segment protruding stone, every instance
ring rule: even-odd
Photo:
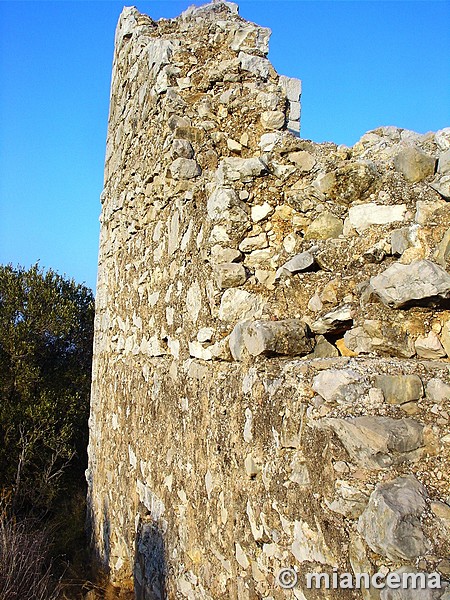
[[[372,225],[379,225],[388,224],[399,221],[403,221],[406,211],[406,204],[388,206],[384,205],[378,205],[374,203],[366,203],[353,206],[349,209],[349,220],[351,225],[358,233],[362,233]]]
[[[443,200],[418,200],[416,203],[416,212],[414,218],[417,224],[422,225],[437,225],[435,214],[439,212],[444,206],[446,206]]]
[[[266,289],[273,290],[274,288],[274,284],[276,275],[275,271],[264,269],[255,269],[255,276],[258,282],[268,288]]]
[[[281,111],[264,111],[261,115],[261,123],[264,129],[269,130],[277,130],[282,128],[285,122],[285,114]]]
[[[207,347],[207,349],[211,354],[213,360],[225,361],[226,362],[232,362],[234,359],[231,353],[229,342],[229,336],[224,338]]]
[[[233,152],[240,153],[242,149],[242,145],[238,142],[232,138],[228,138],[227,141],[227,146],[229,150]]]
[[[207,213],[209,218],[213,221],[220,221],[229,219],[230,210],[234,207],[240,207],[240,202],[234,189],[232,189],[218,186],[214,189],[208,198],[207,203]]]
[[[319,176],[314,182],[314,186],[321,192],[333,199],[340,204],[348,205],[357,200],[363,199],[368,195],[378,176],[376,168],[374,164],[369,162],[357,162],[343,165],[335,170]]]
[[[261,149],[261,151],[266,152],[271,152],[278,143],[281,142],[282,137],[282,133],[278,131],[274,131],[274,132],[262,134],[259,145]]]
[[[343,221],[326,210],[314,220],[310,224],[306,231],[304,238],[306,240],[314,239],[323,240],[331,238],[338,238],[343,232]]]
[[[249,568],[250,564],[246,555],[241,546],[238,542],[235,543],[236,551],[236,559],[240,566],[245,570]]]
[[[202,344],[196,340],[189,342],[189,352],[192,357],[204,360],[212,360],[212,354],[208,348],[204,348]]]
[[[262,310],[264,305],[264,301],[261,297],[257,295],[238,288],[230,288],[225,291],[222,297],[219,309],[218,319],[229,322],[254,318],[258,318],[262,314]]]
[[[235,248],[225,247],[217,244],[211,248],[211,261],[213,264],[230,263],[239,261],[242,256],[241,252]]]
[[[240,263],[222,263],[217,265],[216,265],[214,269],[218,285],[221,289],[240,286],[244,284],[247,278],[246,272],[244,266]]]
[[[372,550],[394,561],[413,560],[427,552],[431,547],[422,529],[420,518],[426,508],[427,492],[423,485],[412,475],[400,477],[390,482],[378,484],[371,496],[367,507],[358,522],[358,530]]]
[[[291,259],[282,265],[277,271],[276,278],[278,278],[283,274],[294,274],[305,271],[310,270],[313,266],[315,262],[314,256],[310,252],[306,251],[299,254],[295,256]]]
[[[323,335],[316,336],[316,344],[314,348],[313,355],[311,355],[315,358],[330,358],[339,356],[339,350],[329,342],[326,339]]]
[[[321,396],[328,402],[332,403],[336,402],[339,404],[350,404],[360,398],[364,392],[364,386],[359,374],[351,370],[346,370],[328,369],[315,376],[313,382],[312,387],[315,392]]]
[[[336,334],[345,331],[351,327],[353,314],[351,307],[344,305],[333,310],[327,313],[312,323],[311,328],[312,331],[319,334],[332,333]]]
[[[403,404],[411,401],[420,399],[423,395],[423,387],[421,379],[416,375],[377,375],[375,378],[375,386],[382,390],[386,402],[393,404]]]
[[[261,469],[256,463],[252,455],[248,454],[244,462],[245,470],[248,476],[252,478],[256,476],[260,471]]]
[[[299,100],[301,93],[301,80],[281,75],[279,78],[279,84],[285,91],[287,99],[292,102],[295,102]]]
[[[172,155],[176,157],[180,157],[190,159],[194,156],[194,151],[192,145],[188,140],[184,139],[174,139],[172,143]]]
[[[289,154],[288,159],[294,164],[295,164],[299,171],[305,172],[309,172],[313,168],[316,163],[316,161],[313,155],[306,151],[297,151]]]
[[[375,294],[381,299],[384,304],[393,308],[399,308],[408,305],[416,305],[424,302],[429,303],[450,298],[450,275],[440,267],[428,260],[419,260],[407,265],[396,262],[382,273],[370,279],[370,284]]]
[[[219,184],[226,184],[236,182],[234,181],[250,182],[256,177],[260,176],[267,172],[267,165],[259,158],[239,158],[229,157],[221,160],[219,167],[216,173],[216,178]]]
[[[197,340],[202,343],[204,342],[211,341],[212,337],[214,334],[214,329],[211,327],[203,327],[201,328],[200,328],[197,334]]]
[[[239,249],[241,252],[248,253],[257,250],[264,249],[269,245],[267,235],[263,232],[255,236],[245,238],[239,245]]]
[[[240,63],[242,70],[251,72],[251,73],[264,80],[268,78],[270,70],[270,62],[265,58],[245,53],[241,51],[238,56],[238,59]]]
[[[244,357],[247,352],[244,342],[243,335],[245,329],[251,321],[247,320],[237,323],[235,326],[229,337],[229,346],[232,357],[237,361],[241,361]]]
[[[430,184],[430,188],[431,187],[436,191],[446,200],[450,200],[450,175],[446,175],[439,178],[435,181]]]
[[[417,239],[417,233],[419,226],[415,224],[414,226],[397,229],[391,232],[391,250],[393,255],[401,256],[407,249],[413,246]]]
[[[347,481],[339,480],[335,484],[335,497],[333,501],[329,502],[326,501],[328,508],[333,511],[354,519],[359,517],[364,510],[368,502],[369,498],[366,494],[357,488],[351,485]]]
[[[262,205],[254,205],[251,209],[251,216],[253,222],[259,222],[265,219],[269,215],[274,211],[273,207],[265,201]]]
[[[446,353],[438,337],[434,331],[430,331],[427,336],[420,336],[416,339],[415,344],[415,348],[418,356],[422,358],[430,359],[432,360],[442,358],[446,356]]]
[[[431,401],[436,403],[440,403],[447,399],[450,399],[450,385],[445,383],[439,378],[431,378],[426,387],[426,395]]]
[[[170,169],[173,178],[182,180],[187,179],[191,179],[197,177],[201,174],[201,168],[195,160],[181,157],[179,157],[171,164]]]
[[[400,420],[379,416],[364,416],[346,419],[328,418],[322,420],[323,426],[330,428],[335,432],[346,449],[351,459],[363,468],[376,470],[387,468],[406,461],[418,459],[424,446],[423,427],[420,423],[410,418]]]
[[[395,356],[406,358],[414,357],[415,351],[413,342],[406,331],[399,326],[377,320],[365,320],[362,326],[352,328],[344,334],[344,340],[347,347],[358,354],[363,353],[374,353],[382,355]]]
[[[438,161],[438,165],[437,170],[439,174],[444,175],[450,175],[450,149],[440,154]]]
[[[306,325],[303,321],[296,319],[288,319],[279,321],[255,321],[249,324],[243,331],[243,340],[248,351],[252,356],[264,355],[268,356],[273,355],[286,355],[291,356],[304,355],[309,353],[313,346],[313,342],[308,336],[308,330]]]
[[[407,180],[413,183],[418,182],[433,175],[435,170],[436,160],[419,149],[413,146],[409,146],[400,151],[394,159],[394,165],[397,171],[401,172]]]

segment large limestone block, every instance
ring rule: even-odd
[[[444,175],[429,185],[433,188],[433,189],[439,193],[445,200],[450,200],[450,175]]]
[[[179,157],[171,164],[170,169],[173,178],[182,180],[187,179],[191,179],[197,177],[201,174],[201,168],[195,160],[181,157]]]
[[[402,330],[401,326],[396,326],[391,323],[387,323],[377,320],[365,320],[363,326],[355,327],[348,331],[344,335],[344,340],[347,347],[356,353],[374,353],[382,355],[395,356],[406,358],[414,357],[415,351],[414,344],[407,332]]]
[[[321,396],[328,402],[332,403],[336,402],[339,404],[351,403],[359,399],[364,394],[364,385],[358,373],[349,369],[345,370],[331,369],[323,371],[314,377],[312,387],[315,392]]]
[[[393,404],[401,404],[420,399],[423,395],[423,387],[421,379],[416,375],[377,375],[375,378],[375,386],[382,390],[386,402]]]
[[[416,339],[415,344],[415,348],[418,356],[422,358],[430,359],[432,360],[445,357],[446,353],[437,335],[434,331],[430,331],[427,336],[420,336]]]
[[[284,124],[285,120],[285,114],[281,111],[264,111],[261,115],[260,120],[261,118],[261,123],[264,129],[269,130],[278,130],[282,128]]]
[[[249,353],[254,356],[263,355],[283,355],[294,356],[307,354],[312,350],[313,344],[312,340],[308,336],[308,332],[306,324],[302,321],[298,319],[288,319],[279,321],[265,321],[261,320],[250,323],[245,329],[243,333],[243,341]]]
[[[325,240],[331,238],[338,238],[343,232],[343,221],[326,210],[310,223],[303,239],[308,240],[312,239]]]
[[[372,550],[394,561],[405,560],[413,560],[427,552],[431,547],[421,527],[420,518],[426,508],[427,492],[423,485],[412,475],[402,477],[399,477],[391,482],[378,484],[371,496],[367,507],[359,519],[358,530]]]
[[[284,90],[286,94],[287,99],[292,102],[296,102],[299,100],[301,93],[301,80],[281,75],[279,79],[279,84]]]
[[[370,279],[370,285],[376,295],[381,299],[384,304],[393,308],[399,308],[408,305],[419,304],[423,302],[431,302],[437,299],[450,299],[450,275],[439,266],[428,260],[419,260],[407,265],[395,263],[382,273]]]
[[[307,251],[301,253],[296,255],[288,261],[281,266],[277,271],[276,276],[277,279],[283,274],[287,275],[294,274],[309,270],[313,268],[315,261],[313,254]]]
[[[378,175],[377,169],[372,162],[362,162],[348,163],[334,170],[319,176],[314,182],[314,186],[321,192],[325,194],[340,204],[348,205],[357,200],[364,199],[370,192],[377,179]]]
[[[348,329],[352,323],[353,313],[351,307],[347,305],[343,305],[327,313],[312,323],[311,328],[312,332],[320,334],[331,333],[338,334]]]
[[[450,150],[447,150],[447,151],[443,153],[439,156],[438,167],[438,172],[443,175],[450,175]]]
[[[434,174],[436,162],[436,160],[419,149],[412,146],[403,149],[394,159],[394,166],[396,170],[402,173],[407,180],[413,183],[418,182]]]
[[[225,321],[230,322],[254,318],[261,316],[264,304],[264,300],[260,296],[238,288],[230,288],[225,291],[222,297],[219,309],[219,319]]]
[[[339,418],[331,418],[323,419],[322,426],[332,429],[338,437],[347,451],[351,459],[363,468],[376,470],[389,467],[402,462],[415,459],[420,456],[420,449],[424,447],[423,426],[413,419],[407,418],[399,420],[380,416],[365,416],[345,419]]]
[[[406,204],[388,206],[384,205],[378,205],[374,203],[366,203],[354,206],[349,209],[349,221],[352,226],[358,233],[362,233],[372,225],[379,225],[388,224],[399,221],[403,221],[406,211]]]
[[[267,172],[267,165],[259,157],[248,158],[229,157],[222,159],[216,172],[216,179],[219,184],[229,184],[237,181],[250,182],[256,177],[263,175]]]
[[[240,64],[242,70],[250,72],[260,78],[264,80],[268,78],[270,70],[271,65],[269,61],[265,58],[260,57],[240,51],[238,57]]]
[[[233,287],[237,287],[244,284],[247,278],[244,266],[240,263],[222,263],[217,265],[216,265],[214,269],[217,282],[221,289]]]
[[[380,593],[379,600],[450,600],[450,591],[447,584],[442,581],[440,583],[436,578],[436,573],[428,573],[420,572],[410,566],[406,566],[394,571],[390,572],[391,582],[394,582],[394,576],[396,576],[394,585],[386,586]],[[399,587],[397,585],[398,581],[402,583]],[[404,579],[406,584],[403,586]]]

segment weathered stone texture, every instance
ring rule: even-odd
[[[135,585],[137,598],[280,600],[286,596],[275,581],[279,568],[294,565],[300,576],[293,598],[349,600],[358,596],[346,589],[315,592],[306,588],[304,576],[308,571],[401,569],[415,560],[429,573],[449,556],[448,530],[450,423],[449,373],[450,331],[448,253],[449,209],[445,194],[450,136],[448,129],[424,136],[393,127],[370,131],[351,149],[299,139],[300,81],[278,75],[267,58],[269,30],[242,20],[231,2],[215,2],[202,7],[191,7],[176,19],[155,21],[132,8],[125,8],[117,26],[102,205],[88,472],[88,508],[94,549],[116,585]],[[374,599],[371,590],[361,597]]]

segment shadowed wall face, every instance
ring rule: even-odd
[[[448,553],[447,524],[449,417],[448,356],[450,352],[448,171],[449,131],[424,136],[388,127],[368,133],[351,149],[299,139],[300,81],[277,75],[267,58],[269,30],[241,20],[232,3],[217,2],[187,11],[177,19],[157,21],[126,7],[117,26],[102,207],[88,471],[90,521],[94,548],[116,584],[134,586],[137,598],[236,598],[285,597],[276,577],[283,566],[298,571],[297,598],[315,599],[318,592],[306,589],[306,574],[311,571],[374,572],[386,564],[394,571],[423,556],[422,569],[435,570]],[[355,597],[351,590],[337,589],[319,597],[346,599]],[[408,544],[401,532],[406,518],[416,545]],[[384,513],[378,509],[388,497],[391,509]]]

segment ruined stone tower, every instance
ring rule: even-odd
[[[176,19],[155,21],[132,8],[125,8],[117,25],[102,206],[88,472],[88,506],[94,549],[115,584],[135,588],[136,598],[240,599],[391,599],[387,590],[308,589],[306,573],[387,573],[405,569],[449,576],[450,488],[449,457],[450,253],[450,129],[425,136],[388,126],[368,133],[351,149],[299,139],[300,81],[278,75],[266,57],[270,31],[240,19],[234,3],[218,2],[189,10]],[[450,597],[444,588],[422,592],[431,600]],[[293,589],[282,589],[290,577],[298,580]],[[402,591],[394,598],[413,598]]]

